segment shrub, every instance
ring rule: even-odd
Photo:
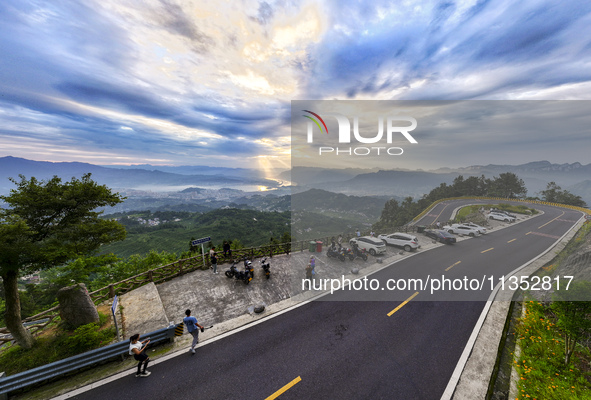
[[[100,330],[98,324],[94,323],[90,323],[79,327],[75,330],[73,335],[67,338],[66,342],[68,347],[76,354],[86,351],[91,350],[111,341],[115,335],[114,328],[111,328]]]

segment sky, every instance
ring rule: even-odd
[[[107,0],[60,1],[3,0],[0,4],[0,155],[47,161],[78,161],[104,165],[141,164],[164,165],[205,165],[268,169],[289,167],[291,160],[291,105],[293,100],[402,100],[408,101],[507,100],[572,100],[573,108],[584,110],[591,94],[591,2],[577,1],[233,1],[229,2],[176,0],[146,1]],[[589,136],[585,129],[506,130],[503,135],[457,131],[453,141],[445,131],[420,131],[422,119],[416,132],[417,144],[390,165],[394,168],[428,168],[537,161],[591,163]],[[516,151],[490,151],[492,145],[515,149],[515,141],[525,145]]]

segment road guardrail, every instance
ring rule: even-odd
[[[122,356],[129,354],[129,341],[126,340],[83,353],[78,355],[19,373],[13,375],[7,376],[0,374],[0,399],[6,398],[7,394],[13,391],[25,388],[29,386],[42,384],[71,373],[104,363]],[[176,324],[147,334],[141,336],[143,337],[150,337],[151,344],[157,344],[170,341],[174,338]]]

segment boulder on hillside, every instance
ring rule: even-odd
[[[97,309],[89,295],[87,288],[83,283],[63,288],[58,291],[57,296],[59,302],[61,319],[65,322],[68,327],[74,329],[82,325],[99,322],[99,317]]]

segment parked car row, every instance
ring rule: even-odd
[[[380,234],[377,238],[370,236],[366,236],[354,238],[349,241],[350,246],[356,245],[368,252],[373,256],[386,253],[386,246],[389,245],[401,248],[408,252],[418,249],[420,245],[417,237],[407,233],[396,232],[391,234]],[[452,244],[457,242],[455,234],[467,235],[473,237],[488,233],[486,228],[472,222],[466,222],[443,226],[443,229],[428,229],[424,231],[424,235],[441,243]],[[515,222],[516,216],[494,209],[488,214],[488,218],[508,222]]]

